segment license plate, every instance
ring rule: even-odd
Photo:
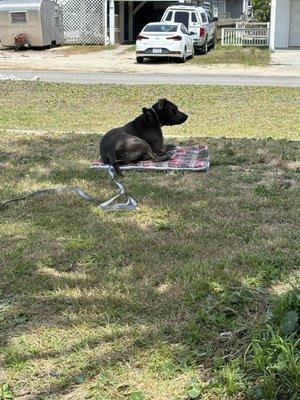
[[[162,49],[160,48],[153,48],[152,51],[153,54],[161,54],[162,53]]]

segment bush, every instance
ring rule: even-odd
[[[259,21],[264,22],[268,22],[270,19],[270,0],[253,0],[254,15]]]

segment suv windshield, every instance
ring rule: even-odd
[[[163,24],[159,25],[149,24],[151,25],[147,25],[143,30],[145,32],[176,32],[177,30],[177,26],[175,25],[167,25]]]
[[[189,21],[189,12],[180,11],[176,11],[175,14],[174,22],[179,22],[184,24],[187,29],[188,29]]]

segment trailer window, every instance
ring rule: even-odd
[[[20,23],[25,23],[27,22],[26,13],[24,12],[14,12],[16,13],[11,13],[11,17],[12,21],[13,24]]]

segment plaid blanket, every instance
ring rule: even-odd
[[[206,171],[209,169],[210,163],[208,149],[206,145],[193,145],[195,146],[182,147],[178,147],[174,150],[171,151],[171,157],[168,161],[160,162],[155,162],[151,160],[147,161],[141,161],[136,163],[119,166],[121,170],[163,170],[161,171],[173,170]],[[94,169],[107,169],[108,165],[104,164],[100,161],[92,163],[91,168]]]

